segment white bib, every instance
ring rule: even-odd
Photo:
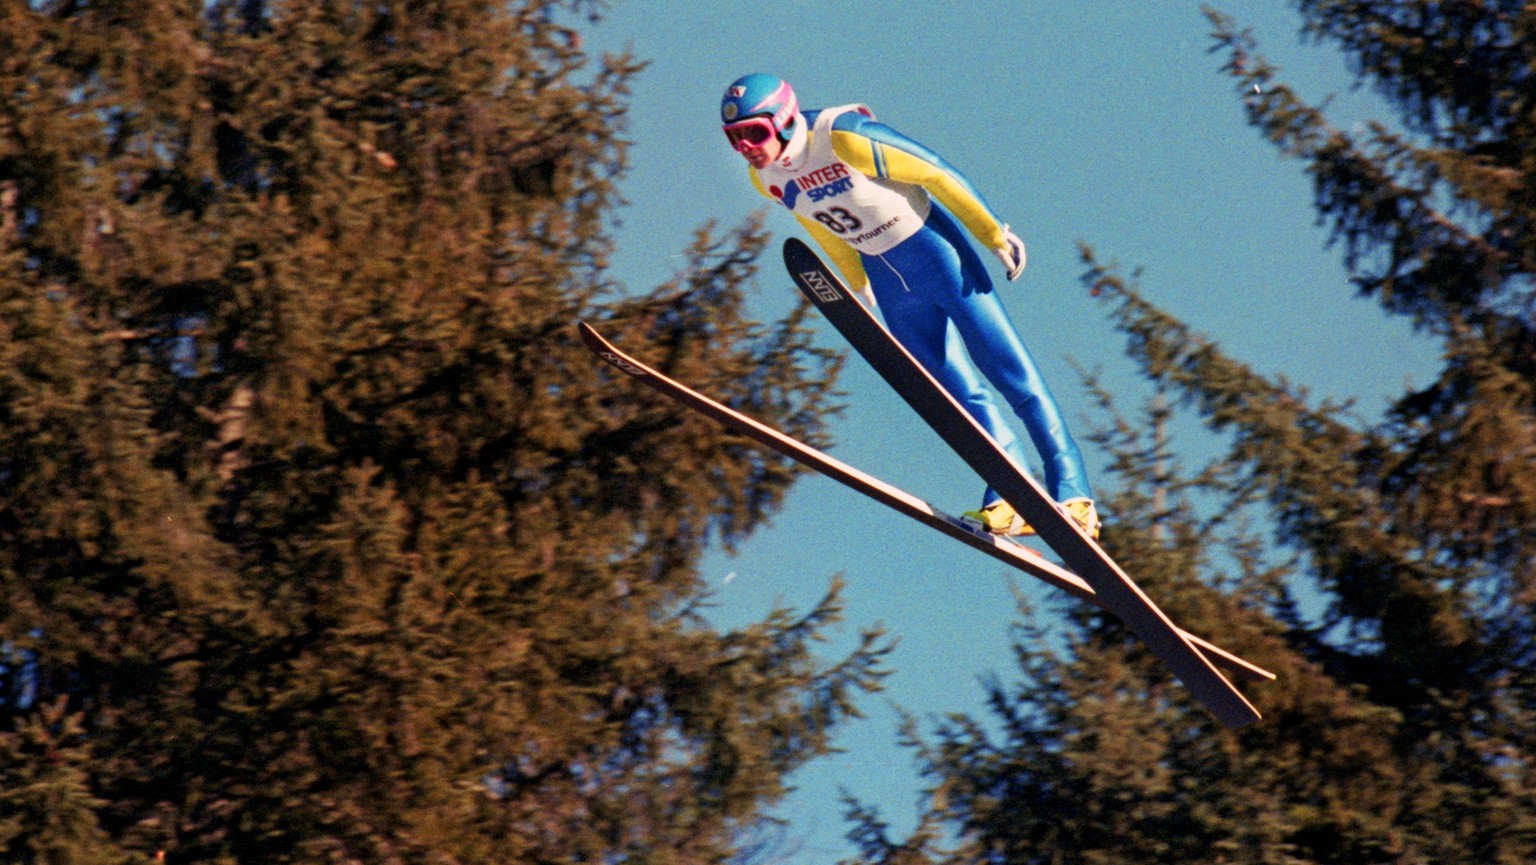
[[[853,109],[869,114],[862,106],[850,105],[822,110],[801,153],[791,158],[781,159],[758,171],[764,187],[798,216],[813,220],[861,253],[872,255],[882,254],[921,230],[932,204],[926,192],[920,186],[871,177],[846,164],[835,154],[832,142],[832,124],[836,117]]]

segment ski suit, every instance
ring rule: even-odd
[[[1001,414],[978,372],[978,367],[1022,421],[1044,462],[1046,489],[1058,502],[1093,497],[1081,454],[1048,387],[997,296],[983,263],[966,239],[960,225],[989,250],[1003,245],[1005,227],[965,177],[933,152],[876,120],[863,105],[808,111],[779,158],[762,169],[748,168],[756,189],[791,210],[856,291],[868,283],[888,329],[1022,468],[1028,467],[1019,440]],[[990,487],[984,494],[983,507],[1000,498]]]

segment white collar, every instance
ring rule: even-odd
[[[808,152],[809,126],[803,114],[797,113],[794,132],[774,164],[779,167],[786,170],[795,170],[804,164]]]

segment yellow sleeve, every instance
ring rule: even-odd
[[[920,186],[952,213],[985,248],[994,249],[1005,244],[1004,225],[966,178],[931,151],[882,125],[868,124],[877,128],[879,138],[854,131],[833,129],[832,134],[833,149],[840,159],[867,175]]]

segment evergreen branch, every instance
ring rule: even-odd
[[[1387,310],[1412,316],[1415,326],[1442,330],[1445,319],[1474,312],[1487,295],[1501,290],[1516,278],[1521,263],[1508,238],[1476,232],[1434,206],[1442,197],[1436,187],[1446,179],[1445,152],[1417,148],[1374,124],[1370,151],[1362,148],[1353,137],[1332,127],[1323,111],[1303,103],[1289,87],[1275,83],[1276,69],[1258,55],[1251,33],[1236,31],[1230,18],[1208,10],[1215,27],[1216,47],[1229,55],[1223,69],[1238,80],[1250,122],[1286,153],[1308,161],[1317,207],[1333,224],[1332,239],[1344,242],[1346,261],[1363,293],[1377,295]],[[1487,176],[1452,176],[1466,184]],[[1481,217],[1497,227],[1497,212]],[[1380,252],[1382,259],[1369,267],[1367,261]],[[1498,174],[1500,186],[1510,181]]]
[[[1321,581],[1337,596],[1337,612],[1348,619],[1370,621],[1389,644],[1375,662],[1395,671],[1388,679],[1425,679],[1449,687],[1473,661],[1467,656],[1480,650],[1466,640],[1472,613],[1462,576],[1427,553],[1428,539],[1397,535],[1360,462],[1361,455],[1390,453],[1390,443],[1337,421],[1338,406],[1307,407],[1307,395],[1282,381],[1272,382],[1222,354],[1215,345],[1151,305],[1084,248],[1085,284],[1112,307],[1111,317],[1128,339],[1128,351],[1149,378],[1189,399],[1213,430],[1234,434],[1229,458],[1247,467],[1262,484],[1276,512],[1281,538],[1307,551]]]
[[[1520,29],[1521,3],[1516,0],[1485,2],[1461,0],[1408,4],[1386,0],[1302,0],[1298,5],[1306,21],[1305,32],[1317,40],[1336,40],[1360,75],[1369,77],[1382,94],[1403,108],[1402,117],[1418,130],[1435,134],[1450,124],[1458,131],[1452,146],[1461,147],[1506,134],[1521,114],[1521,84],[1530,80],[1533,54]]]

